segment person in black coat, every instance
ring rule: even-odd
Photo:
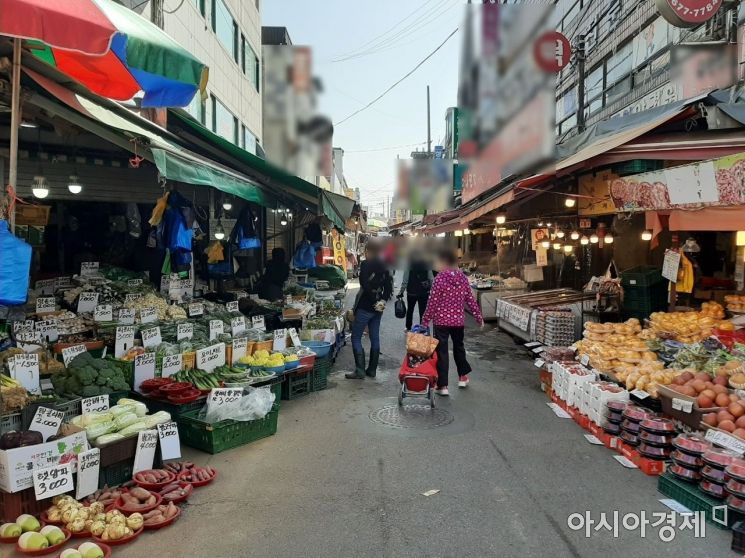
[[[413,323],[413,317],[415,308],[418,304],[419,310],[419,320],[421,320],[426,308],[433,279],[433,272],[430,264],[419,256],[415,255],[410,258],[408,266],[405,270],[398,297],[400,298],[406,293],[407,297],[406,330],[411,330]]]
[[[282,298],[283,288],[284,284],[289,277],[290,271],[289,265],[286,261],[286,256],[284,248],[274,248],[272,251],[272,258],[267,261],[264,274],[260,280],[259,291],[259,296],[264,300],[274,301]]]

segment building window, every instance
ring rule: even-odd
[[[257,151],[257,139],[249,130],[244,124],[242,127],[242,132],[241,145],[243,149],[255,155]]]
[[[238,120],[229,109],[213,95],[212,98],[212,131],[225,139],[238,145]]]
[[[603,102],[604,67],[602,63],[594,70],[587,75],[584,85],[585,89],[585,105],[588,109],[585,114],[590,115],[602,108]]]
[[[606,83],[611,85],[630,74],[632,69],[632,65],[633,43],[629,42],[608,59],[606,65]]]
[[[202,16],[206,15],[205,14],[205,0],[191,0],[192,2],[199,11]]]
[[[247,40],[242,35],[241,40],[241,64],[243,73],[247,76],[254,86],[257,92],[260,91],[260,67],[258,57]]]
[[[203,125],[205,125],[206,121],[206,106],[205,102],[201,99],[201,95],[198,93],[195,94],[190,103],[185,109],[189,114]]]
[[[234,61],[238,62],[238,27],[230,12],[227,8],[223,0],[212,0],[212,27],[220,42],[233,57]]]

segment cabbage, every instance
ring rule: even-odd
[[[102,446],[110,443],[124,439],[124,436],[118,433],[111,433],[109,434],[105,434],[95,439],[94,445],[98,446]]]
[[[138,416],[133,412],[128,412],[121,415],[115,419],[114,423],[115,427],[114,430],[119,431],[138,421]]]
[[[135,412],[139,417],[146,415],[148,412],[147,406],[143,402],[132,399],[124,398],[118,401],[117,405],[122,405],[128,407],[134,407],[131,412]]]
[[[164,411],[160,411],[152,415],[143,417],[143,421],[147,426],[148,430],[154,428],[159,424],[163,424],[171,420],[171,416],[168,412]]]
[[[110,433],[114,427],[115,423],[110,421],[106,422],[96,423],[86,427],[86,435],[88,440],[93,440],[98,438],[103,435]]]
[[[143,430],[147,430],[148,428],[145,421],[136,421],[120,431],[119,434],[124,437],[129,435],[134,434]]]
[[[70,422],[74,425],[82,428],[86,428],[95,424],[109,422],[113,420],[113,417],[111,413],[105,412],[107,413],[88,413],[74,417]]]
[[[113,414],[115,418],[127,413],[135,413],[135,406],[132,404],[122,404],[121,401],[114,406],[110,408],[109,412]]]

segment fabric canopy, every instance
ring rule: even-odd
[[[653,231],[655,236],[663,229],[662,223],[666,216],[668,223],[668,230],[673,231],[736,231],[745,229],[745,207],[710,207],[694,210],[647,211],[645,215],[647,228]]]
[[[346,227],[346,222],[351,216],[355,205],[355,201],[351,199],[329,191],[321,190],[321,209],[324,215],[343,231]]]

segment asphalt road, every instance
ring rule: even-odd
[[[134,543],[116,550],[117,558],[232,556],[263,558],[316,557],[559,557],[713,557],[736,556],[730,549],[731,534],[706,525],[705,536],[696,538],[691,530],[675,530],[673,541],[663,542],[650,523],[643,538],[639,530],[593,530],[590,535],[568,528],[569,515],[589,513],[592,521],[600,520],[600,513],[641,514],[656,523],[653,514],[667,511],[656,488],[656,479],[621,466],[607,448],[590,445],[575,422],[555,417],[538,385],[537,371],[524,348],[493,328],[468,328],[467,346],[474,370],[470,388],[458,391],[451,373],[451,398],[439,398],[435,414],[420,406],[397,412],[397,373],[404,347],[403,322],[394,318],[391,306],[384,315],[382,367],[376,380],[353,381],[342,378],[352,359],[349,345],[337,361],[328,389],[294,401],[282,402],[276,436],[214,456],[186,449],[185,457],[217,468],[220,474],[213,485],[197,490],[177,523],[159,532],[147,532]]]

